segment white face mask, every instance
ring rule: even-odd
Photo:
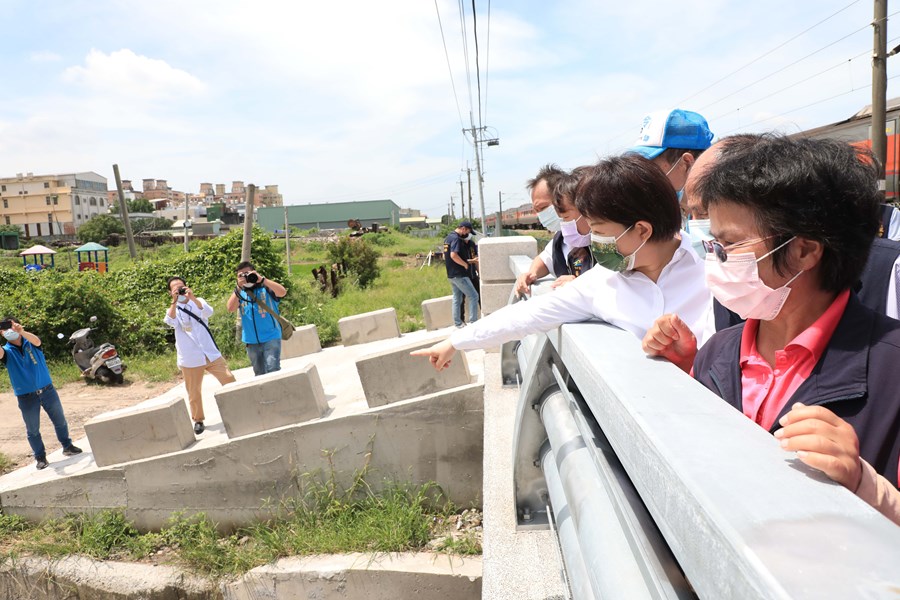
[[[5,339],[9,341],[14,341],[21,337],[19,333],[11,329],[7,330],[4,330],[2,334]]]
[[[647,240],[644,240],[641,244],[634,252],[627,256],[622,255],[619,251],[617,245],[617,241],[629,231],[630,231],[634,225],[630,226],[618,236],[602,236],[591,233],[591,251],[596,264],[613,271],[620,272],[634,270],[637,252],[645,245]]]
[[[773,289],[766,285],[759,277],[757,264],[795,239],[791,239],[757,259],[753,253],[741,253],[729,254],[726,262],[721,262],[713,252],[706,254],[705,265],[706,283],[714,297],[724,306],[744,319],[773,320],[779,314],[791,291],[788,286],[803,272],[802,270],[779,288]]]
[[[578,219],[560,222],[560,230],[566,244],[572,248],[588,247],[591,243],[591,233],[583,234],[579,233],[577,227],[577,222],[584,217],[579,215]]]
[[[560,230],[560,219],[553,205],[552,204],[536,214],[541,224],[548,230],[554,233]]]
[[[702,258],[706,257],[706,251],[703,245],[703,241],[711,241],[713,238],[709,235],[710,219],[698,220],[693,219],[687,222],[692,225],[688,231],[690,236],[693,249],[698,256]]]
[[[186,304],[189,300],[189,298],[185,295],[179,295],[177,298],[177,302],[181,304]]]

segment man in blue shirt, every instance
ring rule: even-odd
[[[43,407],[54,426],[57,438],[62,446],[64,456],[71,456],[81,453],[81,449],[75,446],[69,436],[67,423],[58,394],[54,387],[41,348],[41,340],[34,334],[26,331],[18,320],[12,317],[6,317],[0,324],[0,333],[3,337],[4,344],[0,350],[0,361],[7,369],[12,387],[26,426],[27,439],[35,456],[37,469],[41,470],[48,466],[46,451],[40,432],[40,408]]]
[[[461,317],[461,308],[467,298],[469,302],[469,323],[475,323],[478,318],[478,305],[479,295],[469,276],[470,261],[477,261],[477,257],[471,259],[467,243],[470,238],[473,228],[471,221],[462,221],[444,240],[443,251],[448,278],[452,286],[452,313],[455,325],[458,329],[465,324]]]
[[[279,314],[279,302],[286,294],[286,289],[280,284],[258,274],[252,263],[245,261],[239,264],[236,270],[238,284],[233,293],[228,299],[226,305],[228,312],[234,312],[240,307],[242,331],[242,340],[246,345],[248,356],[256,376],[280,370],[280,362],[282,335],[281,325],[271,312]]]

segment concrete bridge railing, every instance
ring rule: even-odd
[[[781,448],[774,438],[673,365],[645,357],[635,336],[598,321],[563,326],[503,347],[502,377],[520,387],[514,446],[514,486],[519,529],[555,527],[569,589],[573,598],[869,598],[896,597],[900,584],[900,529],[844,488],[812,470]],[[510,269],[520,274],[530,262],[530,257],[510,256]],[[546,293],[548,285],[534,285],[534,294]]]

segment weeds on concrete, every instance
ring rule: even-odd
[[[376,492],[367,484],[363,470],[355,475],[348,489],[340,488],[333,475],[322,481],[305,481],[301,496],[280,502],[275,518],[239,529],[229,534],[219,533],[215,523],[203,514],[190,516],[175,514],[161,532],[140,533],[118,510],[104,511],[91,515],[74,515],[33,524],[16,516],[0,514],[0,561],[23,555],[35,555],[54,558],[72,554],[86,555],[98,559],[134,560],[175,563],[193,572],[213,576],[237,575],[285,556],[353,552],[374,553],[428,550],[456,554],[480,554],[480,536],[472,531],[447,535],[447,528],[463,521],[463,512],[447,500],[436,484],[414,485],[383,481]]]
[[[0,452],[0,475],[1,475],[12,470],[14,464],[12,460],[4,453]]]

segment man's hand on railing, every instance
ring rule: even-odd
[[[457,350],[451,344],[449,338],[428,348],[417,350],[410,353],[411,356],[423,356],[428,357],[430,362],[438,372],[446,367],[450,365],[452,357]]]
[[[565,275],[559,277],[553,281],[550,285],[550,289],[556,289],[574,280],[576,276],[570,275]]]
[[[642,340],[642,347],[645,353],[650,356],[659,356],[667,359],[687,373],[691,370],[697,351],[697,342],[696,337],[684,321],[674,314],[667,314],[658,318]]]
[[[809,466],[822,472],[830,478],[855,493],[859,486],[862,474],[862,467],[860,462],[858,437],[852,426],[829,410],[821,406],[808,406],[796,402],[792,407],[778,422],[782,427],[773,434],[780,442],[782,448],[788,451],[795,451],[798,459]]]
[[[515,288],[516,295],[523,295],[531,293],[530,286],[537,278],[536,274],[532,272],[527,272],[519,276],[516,281]]]

